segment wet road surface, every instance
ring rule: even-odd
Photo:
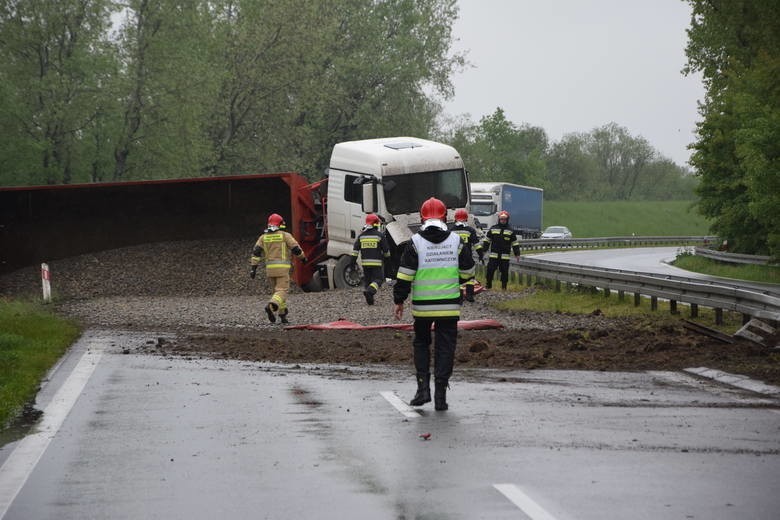
[[[759,395],[676,372],[624,373],[557,371],[455,371],[449,395],[450,411],[436,413],[430,405],[412,413],[402,403],[414,394],[412,371],[365,367],[285,366],[121,354],[157,337],[111,331],[87,331],[40,393],[38,405],[53,424],[60,414],[61,425],[37,439],[43,449],[25,475],[22,452],[35,451],[34,435],[0,449],[0,515],[5,519],[161,518],[518,519],[775,519],[780,506],[776,485],[780,469],[780,402],[776,397]],[[77,393],[68,411],[57,409],[68,398],[64,386]]]
[[[693,248],[679,247],[647,247],[643,248],[580,250],[543,253],[533,256],[545,260],[578,265],[622,270],[634,272],[673,276],[694,279],[699,279],[711,282],[725,282],[731,284],[737,284],[746,289],[767,290],[777,292],[780,288],[778,284],[743,281],[713,276],[686,270],[670,265],[681,251]]]

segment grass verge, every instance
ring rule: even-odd
[[[4,299],[0,299],[0,429],[5,428],[10,420],[22,411],[24,405],[33,399],[45,374],[59,359],[80,334],[78,326],[74,323],[53,315],[38,304]]]
[[[633,295],[627,293],[622,300],[614,290],[607,294],[603,290],[567,285],[562,285],[561,290],[555,291],[554,282],[546,281],[538,281],[531,288],[511,281],[507,290],[517,292],[517,298],[498,303],[497,308],[504,310],[525,310],[541,312],[553,312],[575,314],[591,314],[597,312],[607,317],[651,317],[655,320],[678,320],[683,318],[727,334],[734,334],[742,325],[742,314],[724,310],[722,324],[716,325],[715,310],[699,306],[697,318],[690,318],[690,307],[678,301],[676,314],[672,314],[669,301],[657,300],[657,310],[652,310],[650,297],[640,297],[639,306],[635,305]]]
[[[740,280],[780,284],[780,266],[757,265],[745,264],[734,264],[726,263],[690,254],[680,254],[673,263],[676,267],[695,272],[715,276]]]

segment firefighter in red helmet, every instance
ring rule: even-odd
[[[352,254],[352,266],[356,265],[359,255],[362,261],[364,289],[363,293],[368,305],[374,305],[374,296],[378,291],[385,279],[383,266],[385,261],[391,257],[388,244],[384,234],[380,229],[381,223],[380,219],[375,213],[371,213],[366,216],[364,228],[354,243]]]
[[[468,213],[465,209],[461,208],[455,211],[455,220],[454,224],[450,226],[450,230],[458,234],[461,238],[466,249],[467,247],[470,255],[472,251],[476,252],[480,262],[483,262],[483,258],[482,243],[478,236],[476,229],[468,225]],[[470,302],[474,302],[474,293],[475,277],[466,282],[465,289],[465,299]]]
[[[308,262],[298,243],[292,235],[284,230],[285,226],[284,220],[279,214],[273,213],[268,217],[267,227],[257,240],[250,259],[250,277],[254,280],[261,258],[265,257],[266,276],[273,289],[273,294],[264,309],[270,322],[275,324],[277,310],[282,324],[289,323],[288,318],[289,310],[286,303],[286,297],[290,284],[291,255],[297,256],[303,263]]]
[[[414,326],[413,353],[417,384],[416,394],[410,402],[410,406],[419,406],[431,401],[430,386],[430,346],[432,342],[432,326],[434,326],[434,378],[435,382],[434,403],[437,411],[448,410],[446,395],[449,379],[453,370],[457,336],[457,323],[460,316],[461,301],[460,284],[474,277],[474,262],[471,252],[465,247],[459,235],[448,230],[446,223],[446,207],[442,201],[432,197],[423,203],[420,212],[423,223],[419,231],[412,236],[402,255],[393,292],[395,319],[402,319],[405,300],[411,295]]]
[[[489,251],[488,256],[489,259],[486,271],[486,283],[485,287],[488,289],[492,288],[492,281],[496,270],[500,270],[500,277],[502,289],[506,291],[509,277],[509,261],[512,253],[519,261],[520,249],[520,245],[516,233],[509,225],[509,214],[506,210],[498,213],[498,223],[489,229],[483,241],[483,247]]]

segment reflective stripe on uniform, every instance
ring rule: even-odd
[[[416,270],[412,269],[402,266],[401,265],[398,269],[396,276],[399,279],[412,282],[415,278]]]

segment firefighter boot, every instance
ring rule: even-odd
[[[371,289],[372,288],[369,288],[363,291],[367,304],[370,305],[374,305],[374,294]]]
[[[286,309],[284,311],[279,313],[279,317],[281,321],[282,324],[289,324],[288,318],[287,318],[289,311],[290,310]]]
[[[470,302],[474,302],[474,285],[472,284],[467,284],[466,286],[465,293],[466,293],[465,297],[466,301]]]
[[[448,386],[448,381],[444,379],[436,379],[435,381],[434,400],[435,410],[440,411],[444,411],[448,409],[448,405],[446,401],[446,393]]]
[[[410,406],[420,406],[431,401],[430,388],[430,374],[417,374],[417,382],[418,386],[417,391],[414,397],[410,402]]]
[[[266,305],[265,310],[269,320],[272,324],[276,322],[276,317],[274,313],[278,308],[278,307],[275,303],[271,302]]]

